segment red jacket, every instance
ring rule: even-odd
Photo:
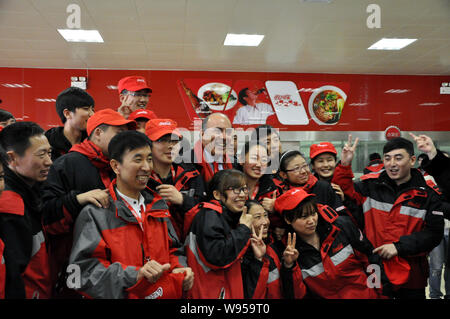
[[[382,284],[389,285],[384,273],[380,257],[372,253],[373,248],[371,244],[347,216],[338,216],[336,212],[328,206],[318,204],[319,217],[317,231],[320,237],[320,247],[319,251],[298,237],[296,247],[299,252],[298,264],[291,271],[293,276],[301,277],[311,293],[322,298],[339,299],[366,299],[381,298],[381,289],[367,287],[367,280],[369,275],[366,271],[369,264],[378,264],[382,270],[380,279]],[[290,277],[283,276],[283,286]],[[291,295],[297,297],[299,293],[295,291]]]
[[[367,237],[375,247],[390,243],[394,243],[398,252],[398,256],[404,258],[409,264],[411,269],[408,281],[400,287],[411,289],[421,289],[427,285],[428,270],[427,253],[440,243],[443,235],[443,214],[439,195],[433,189],[428,186],[420,172],[415,169],[411,169],[411,179],[398,187],[390,179],[385,171],[378,174],[368,174],[361,177],[361,182],[353,184],[353,174],[350,166],[337,165],[334,178],[341,187],[346,195],[350,197],[362,206],[362,211],[364,223],[364,231]]]
[[[106,209],[88,205],[82,210],[75,223],[74,242],[69,263],[80,267],[81,273],[81,285],[76,289],[87,296],[93,298],[107,298],[111,299],[122,298],[163,298],[176,299],[182,296],[183,273],[174,274],[170,272],[175,268],[182,267],[170,246],[170,242],[167,227],[169,212],[164,200],[159,197],[153,197],[150,193],[145,191],[141,192],[145,199],[146,209],[142,214],[142,228],[130,210],[122,200],[117,198],[115,191],[115,180],[109,187],[111,198],[110,207]],[[161,264],[170,263],[172,268],[163,274],[161,278],[155,283],[151,284],[144,278],[136,282],[138,270],[149,259],[155,260]]]
[[[4,244],[2,240],[0,238],[0,299],[4,299],[5,297],[5,291],[6,271],[5,260],[3,255],[4,249]]]
[[[190,297],[196,299],[243,299],[244,295],[241,268],[241,261],[250,244],[251,231],[248,227],[239,223],[240,214],[235,214],[229,211],[216,201],[201,203],[190,211],[185,220],[188,224],[185,229],[189,229],[185,244],[187,262],[195,274],[195,279],[193,287],[189,292]]]
[[[12,171],[4,165],[6,186],[0,200],[0,238],[4,244],[4,255],[6,273],[5,298],[28,298],[45,299],[51,296],[51,286],[49,262],[44,234],[42,230],[41,217],[42,203],[37,185],[30,187]]]

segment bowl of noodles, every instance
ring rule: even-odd
[[[317,124],[322,125],[332,125],[336,124],[339,120],[341,116],[344,105],[347,97],[345,93],[339,88],[334,86],[323,86],[314,90],[309,99],[309,112],[311,117]]]

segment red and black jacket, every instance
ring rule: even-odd
[[[371,161],[370,162],[363,170],[363,173],[366,174],[374,173],[377,174],[381,173],[384,169],[384,164],[382,160],[380,159],[376,159]]]
[[[75,224],[74,233],[74,243],[70,257],[70,264],[78,266],[81,272],[80,286],[75,288],[84,295],[93,298],[119,299],[126,298],[176,299],[181,298],[184,273],[172,273],[172,269],[182,267],[175,253],[176,249],[171,247],[167,227],[169,214],[168,207],[162,198],[147,192],[141,192],[145,200],[145,210],[141,215],[141,224],[127,206],[116,193],[114,180],[109,187],[111,199],[109,208],[99,208],[91,204],[85,206]],[[149,260],[154,260],[161,264],[170,263],[171,268],[167,271],[154,283],[150,283],[146,278],[136,281],[139,269]]]
[[[369,299],[382,297],[382,288],[387,293],[390,287],[390,283],[385,275],[381,258],[377,255],[372,253],[373,247],[370,242],[353,223],[348,216],[338,216],[336,212],[328,206],[318,204],[319,217],[316,231],[320,238],[320,251],[304,241],[298,235],[296,245],[299,255],[296,265],[291,269],[283,268],[282,279],[288,298],[296,298],[295,287],[291,284],[293,276],[300,276],[300,272],[309,294],[316,297],[334,299]],[[367,283],[369,275],[366,271],[369,264],[378,265],[380,270],[380,288],[369,288]]]
[[[241,267],[241,261],[250,244],[251,231],[247,226],[239,224],[240,214],[231,212],[217,201],[197,204],[185,217],[185,228],[188,232],[185,243],[185,248],[188,266],[192,268],[196,278],[193,287],[189,292],[189,297],[196,299],[244,299],[244,294]]]
[[[421,289],[427,285],[428,269],[428,264],[426,256],[441,241],[443,234],[443,208],[440,196],[436,191],[428,186],[420,172],[416,169],[411,169],[411,179],[407,182],[398,186],[390,179],[384,170],[379,175],[369,174],[362,176],[360,182],[352,183],[353,174],[350,166],[338,165],[335,172],[335,179],[347,195],[355,200],[361,207],[361,212],[364,222],[364,231],[367,237],[375,247],[394,242],[399,257],[403,257],[411,267],[409,279],[402,287],[412,289]]]
[[[43,200],[44,204],[43,213],[43,223],[45,231],[48,237],[48,242],[52,274],[55,275],[61,272],[64,275],[52,280],[59,280],[55,293],[58,294],[65,293],[65,270],[72,245],[73,235],[72,236],[74,222],[83,207],[78,202],[76,198],[78,194],[84,193],[96,189],[106,189],[115,176],[109,165],[109,162],[98,147],[90,141],[86,139],[85,141],[74,146],[69,153],[60,157],[54,162],[50,169],[47,179],[43,184]]]
[[[4,256],[4,244],[2,240],[0,238],[0,299],[4,299],[5,297],[5,291],[6,273],[6,268]]]
[[[22,177],[13,172],[5,164],[5,190],[0,198],[0,239],[4,244],[4,250],[3,255],[5,263],[6,276],[5,281],[5,295],[6,299],[27,298],[50,298],[51,292],[51,283],[48,256],[44,234],[41,223],[42,203],[38,183],[31,187],[26,184]]]
[[[191,164],[186,164],[184,163],[178,164],[173,163],[170,176],[164,180],[159,177],[154,171],[151,175],[147,185],[154,193],[158,193],[156,189],[159,185],[166,184],[171,184],[179,191],[180,191],[183,197],[183,201],[182,205],[176,205],[168,202],[171,216],[170,218],[177,235],[179,242],[173,245],[180,247],[184,241],[183,230],[184,220],[184,216],[186,212],[205,199],[206,193],[204,182],[198,170]]]

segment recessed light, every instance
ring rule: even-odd
[[[259,46],[264,37],[264,35],[252,34],[234,34],[228,33],[225,39],[224,44],[226,46]]]
[[[63,37],[66,41],[71,42],[90,42],[103,43],[104,41],[98,30],[91,30],[71,29],[58,29],[58,31]]]
[[[369,50],[399,50],[403,48],[416,41],[418,39],[411,39],[389,38],[382,38],[382,39],[375,43],[371,45],[368,49]]]
[[[398,115],[402,113],[400,112],[386,112],[383,114],[388,115]]]

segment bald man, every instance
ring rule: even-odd
[[[209,181],[216,172],[223,169],[229,169],[233,168],[231,159],[227,156],[227,150],[233,147],[233,130],[231,122],[227,116],[221,113],[214,113],[203,119],[202,126],[201,139],[195,145],[191,153],[191,158],[194,164],[203,177],[205,183],[208,183]]]

